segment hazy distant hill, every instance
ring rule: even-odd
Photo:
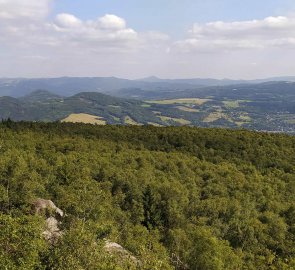
[[[295,77],[269,78],[271,79],[255,80],[248,81],[242,80],[235,80],[223,79],[223,80],[195,78],[189,79],[162,79],[155,77],[151,77],[139,80],[130,80],[113,77],[62,77],[60,78],[21,79],[23,78],[9,79],[0,79],[0,96],[5,96],[20,97],[28,94],[36,90],[43,89],[62,96],[70,96],[82,92],[98,92],[116,95],[123,89],[137,89],[140,91],[154,91],[158,93],[174,92],[190,90],[201,87],[212,86],[223,86],[243,84],[253,84],[271,81],[295,81]]]
[[[37,102],[43,103],[55,101],[62,101],[63,99],[63,97],[59,95],[55,94],[52,93],[46,90],[37,90],[32,92],[31,93],[20,98],[18,99],[21,100],[21,101],[30,103]]]
[[[68,77],[63,77],[61,78],[37,79],[0,79],[0,96],[10,95],[8,96],[19,97],[28,94],[35,90],[44,89],[52,92],[53,93],[65,96],[70,96],[82,92],[88,91],[106,93],[111,93],[123,88],[137,88],[145,90],[155,90],[160,91],[169,89],[175,91],[194,88],[197,86],[188,83],[152,82],[147,82],[143,81],[122,79],[113,77],[82,78]]]
[[[144,81],[153,83],[157,82],[158,83],[163,82],[161,83],[166,83],[175,84],[175,83],[180,84],[184,84],[197,85],[204,86],[223,85],[227,85],[245,83],[245,82],[252,83],[256,83],[256,81],[237,80],[223,79],[221,80],[209,78],[199,78],[179,79],[163,79],[153,76],[145,78],[138,80],[140,81]]]
[[[264,79],[248,80],[241,80],[223,79],[203,78],[199,78],[177,79],[162,79],[155,76],[144,78],[139,80],[142,81],[149,82],[156,83],[154,82],[161,83],[159,82],[174,84],[174,83],[183,84],[197,85],[204,86],[225,86],[239,84],[255,84],[268,82],[275,81],[295,81],[295,76],[294,76],[272,77]]]
[[[292,99],[295,95],[295,82],[289,81],[272,81],[256,84],[239,84],[220,86],[196,87],[193,89],[188,89],[180,91],[173,91],[169,90],[163,91],[144,90],[131,88],[127,89],[122,89],[114,93],[117,96],[126,98],[130,98],[130,97],[143,100],[156,99],[179,98],[205,98],[209,96],[214,96],[214,98],[224,98],[245,99],[250,98],[251,100],[262,99],[268,100],[271,99],[284,99],[289,102],[291,95]]]
[[[121,90],[115,93],[122,96],[121,98],[94,92],[82,92],[69,97],[60,96],[44,90],[39,90],[20,98],[6,97],[0,97],[0,118],[5,119],[39,121],[68,121],[104,124],[118,124],[174,126],[186,125],[208,127],[242,128],[275,132],[295,133],[295,82],[268,82],[260,84],[247,84],[231,86],[215,86],[190,89],[183,91],[144,91],[138,88]]]
[[[70,97],[63,97],[56,95],[44,90],[39,90],[20,98],[4,97],[0,97],[0,118],[5,119],[10,118],[18,121],[22,120],[33,121],[52,121],[61,120],[72,114],[84,113],[100,117],[110,124],[147,124],[148,122],[152,122],[156,124],[162,124],[162,121],[151,111],[144,107],[144,102],[113,97],[100,93],[86,92],[80,93]]]

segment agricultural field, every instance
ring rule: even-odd
[[[105,125],[106,123],[106,121],[101,118],[103,117],[81,113],[79,114],[72,114],[70,115],[66,118],[60,121],[63,122],[81,123],[95,124],[100,125]]]
[[[191,107],[181,106],[176,106],[178,107],[174,107],[182,111],[189,112],[199,112],[199,110]]]
[[[148,103],[159,104],[167,105],[176,104],[190,104],[201,105],[209,101],[210,101],[210,99],[192,98],[182,98],[178,99],[174,99],[160,100],[147,101]]]
[[[243,86],[232,89],[232,87],[218,88],[207,88],[203,91],[170,93],[171,97],[167,98],[151,99],[142,100],[121,98],[92,92],[85,92],[69,97],[62,97],[46,91],[36,91],[24,97],[19,98],[7,97],[0,97],[0,119],[9,119],[17,121],[43,121],[47,122],[60,121],[81,122],[102,125],[106,124],[117,125],[134,125],[177,126],[186,125],[204,127],[217,127],[239,129],[247,129],[261,131],[295,133],[295,98],[292,85],[281,83],[277,85],[258,86],[254,89]],[[278,90],[283,91],[286,95],[282,97]],[[153,97],[157,97],[156,92]]]
[[[182,125],[189,125],[191,122],[187,120],[180,118],[175,118],[164,116],[159,116],[160,119],[165,122],[169,122],[168,123],[172,121],[173,122],[175,122]]]
[[[124,119],[125,124],[130,125],[139,125],[141,124],[137,122],[129,116],[126,116]]]

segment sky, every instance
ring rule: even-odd
[[[88,76],[106,77],[113,76],[132,79],[154,76],[165,78],[212,78],[251,79],[295,75],[295,0],[285,0],[205,0],[93,0],[0,0],[0,77],[37,77]]]

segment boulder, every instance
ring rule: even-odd
[[[42,236],[43,234],[44,238],[52,244],[56,244],[58,240],[62,235],[62,233],[59,228],[58,226],[59,222],[53,217],[50,217],[46,219],[46,224],[45,231],[43,231]]]
[[[122,260],[129,260],[138,266],[141,265],[141,262],[134,256],[128,251],[120,245],[118,243],[112,242],[109,240],[105,240],[105,244],[104,249],[110,254],[120,258]]]
[[[53,211],[62,217],[64,216],[64,215],[63,211],[56,206],[51,200],[49,200],[38,198],[33,202],[34,210],[35,208],[35,213],[38,214],[43,210],[46,210]]]
[[[46,212],[49,216],[46,220],[45,230],[42,233],[43,237],[53,245],[56,244],[59,239],[62,235],[62,233],[58,226],[60,222],[57,220],[55,216],[53,216],[54,213],[61,217],[65,216],[64,215],[63,211],[56,206],[51,200],[49,200],[38,198],[33,203],[35,214],[41,214],[43,210],[44,211],[47,211]]]

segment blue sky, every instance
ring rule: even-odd
[[[295,0],[201,0],[70,0],[0,0],[0,77],[48,77],[71,76],[114,76],[128,78],[140,78],[154,75],[165,78],[180,78],[203,77],[246,79],[291,75],[295,75]]]
[[[226,21],[234,21],[258,19],[262,19],[269,16],[275,16],[288,13],[295,10],[295,0],[248,0],[244,1],[238,0],[147,0],[81,0],[60,0],[55,2],[54,9],[54,13],[60,13],[65,12],[73,14],[84,19],[94,19],[105,14],[115,14],[126,19],[129,25],[139,31],[156,30],[165,32],[175,36],[181,36],[193,23],[198,22],[202,23],[219,20]]]

